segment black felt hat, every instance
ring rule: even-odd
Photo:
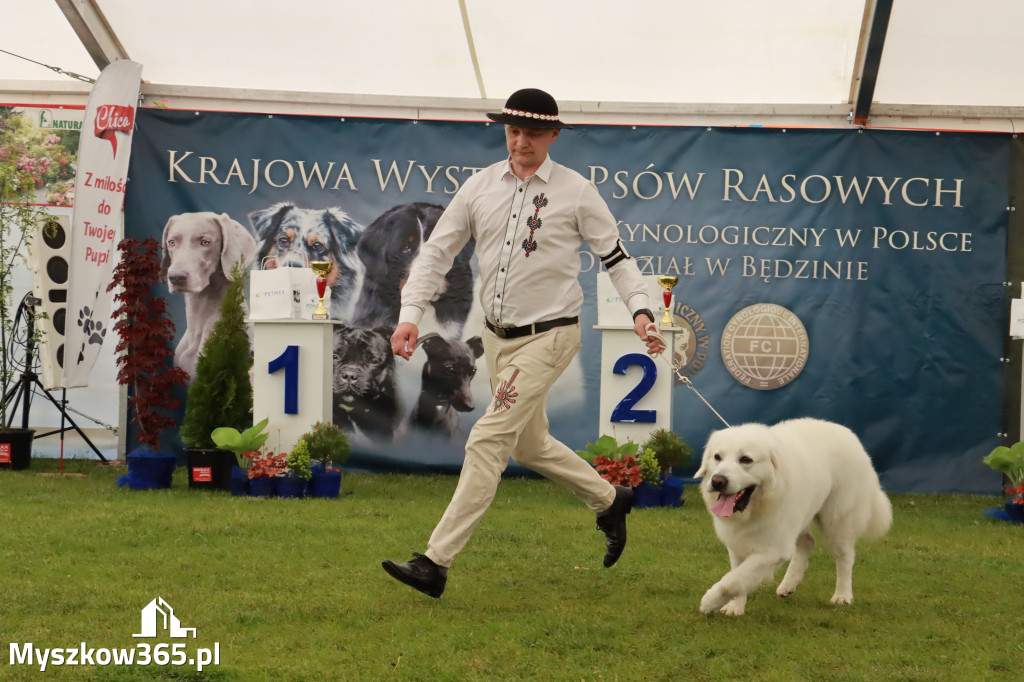
[[[550,94],[538,89],[528,88],[516,91],[507,100],[504,107],[500,113],[486,113],[487,117],[494,121],[505,124],[527,128],[550,129],[570,128],[558,119],[558,107],[554,98]]]

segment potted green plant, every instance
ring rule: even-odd
[[[1024,521],[1024,440],[1008,446],[1000,446],[993,449],[982,461],[990,467],[1004,474],[1010,485],[1003,490],[1011,497],[1004,503],[1004,514],[1007,519],[1017,521]]]
[[[248,472],[250,483],[250,495],[256,497],[271,497],[275,495],[277,490],[277,480],[286,474],[288,453],[276,453],[272,451],[261,451],[256,453],[251,457]]]
[[[645,448],[637,461],[637,465],[640,467],[642,480],[634,489],[634,506],[641,508],[662,506],[662,493],[661,488],[663,476],[661,467],[654,449]]]
[[[661,486],[662,504],[669,506],[681,506],[684,488],[683,479],[673,475],[672,468],[687,464],[693,456],[693,450],[682,437],[670,429],[661,428],[652,432],[642,446],[645,450],[649,449],[653,450],[662,471],[662,482]]]
[[[45,211],[37,205],[34,196],[38,179],[36,173],[19,162],[19,155],[15,148],[7,146],[3,127],[0,129],[0,165],[0,390],[0,468],[23,469],[30,467],[33,429],[12,427],[13,413],[16,408],[12,401],[12,387],[17,379],[10,350],[14,332],[13,295],[13,271],[18,265],[27,266],[27,248],[38,222],[46,218]]]
[[[170,488],[176,461],[175,455],[160,451],[160,437],[165,428],[176,425],[176,420],[167,412],[180,407],[180,400],[173,395],[173,388],[187,384],[186,372],[172,366],[173,353],[168,344],[173,340],[175,327],[167,312],[165,298],[153,295],[152,289],[158,282],[160,245],[154,238],[140,242],[134,239],[124,239],[118,245],[121,256],[115,268],[108,290],[115,290],[114,330],[118,335],[117,353],[118,383],[129,388],[128,407],[131,424],[137,426],[137,437],[140,447],[127,454],[128,474],[118,479],[118,484],[137,489]]]
[[[233,267],[219,310],[219,317],[199,354],[194,378],[188,387],[185,412],[180,434],[188,459],[190,487],[229,489],[231,472],[236,460],[231,452],[216,447],[211,435],[216,428],[228,426],[242,431],[252,424],[253,396],[249,373],[252,365],[251,348],[245,317],[244,291],[247,272],[240,262]]]
[[[585,450],[576,450],[577,454],[592,464],[600,475],[614,485],[635,486],[642,482],[641,470],[636,461],[636,457],[639,447],[637,443],[630,441],[620,445],[612,435],[602,435],[593,443],[588,443]]]
[[[337,498],[340,493],[341,471],[338,467],[346,461],[352,450],[348,437],[338,426],[332,423],[319,421],[298,441],[305,444],[312,462],[311,495],[315,497]]]
[[[286,462],[287,471],[286,476],[278,481],[278,493],[280,497],[293,497],[300,498],[304,496],[308,485],[312,477],[312,463],[307,442],[300,439],[288,455]]]
[[[218,427],[211,432],[211,439],[218,448],[232,452],[237,462],[232,469],[230,486],[232,494],[242,496],[249,494],[249,483],[248,470],[252,457],[258,454],[260,449],[267,439],[269,434],[265,431],[270,419],[266,418],[243,432],[233,427]]]

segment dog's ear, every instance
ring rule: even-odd
[[[483,355],[484,348],[481,336],[474,336],[467,340],[466,343],[472,350],[474,354],[474,358],[477,359]]]
[[[423,346],[425,353],[429,356],[441,350],[448,345],[448,342],[436,332],[432,332],[418,338],[417,346]]]
[[[264,240],[274,233],[287,212],[295,208],[294,204],[287,202],[280,202],[267,208],[252,212],[247,215],[248,219],[252,228],[253,233],[257,239]]]
[[[167,276],[170,264],[170,256],[167,247],[167,241],[168,233],[172,225],[178,217],[178,215],[172,215],[168,220],[164,227],[161,239],[161,250],[162,252],[159,277],[161,281],[167,281]]]
[[[349,217],[344,211],[337,207],[331,207],[324,210],[323,214],[324,222],[329,228],[341,247],[339,251],[346,252],[352,250],[356,245],[364,229]]]
[[[397,207],[393,207],[375,219],[361,234],[356,244],[356,252],[358,257],[363,263],[368,273],[373,275],[376,279],[386,280],[389,268],[388,254],[398,247],[393,245],[401,238],[402,230],[396,229],[391,218]]]
[[[241,261],[243,268],[248,269],[251,261],[257,250],[257,243],[254,237],[239,223],[223,212],[215,218],[222,234],[221,267],[224,274],[229,277],[235,264]]]
[[[704,449],[702,456],[701,465],[694,475],[695,478],[701,478],[706,475],[709,469],[709,460],[712,447],[712,441],[717,431],[713,431],[710,435]]]
[[[708,452],[706,449],[702,457],[702,461],[700,466],[693,476],[696,478],[701,478],[707,473],[708,467]]]
[[[438,205],[422,203],[417,205],[420,212],[420,222],[422,230],[423,240],[426,241],[432,233],[432,232],[444,210],[444,208]]]

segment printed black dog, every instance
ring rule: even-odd
[[[471,382],[476,373],[476,361],[484,352],[482,339],[476,335],[465,342],[446,339],[435,333],[429,333],[420,338],[420,343],[427,356],[422,372],[422,388],[416,405],[410,415],[410,422],[422,428],[441,431],[454,436],[461,431],[457,412],[470,412],[475,407],[471,388]]]
[[[353,433],[357,431],[377,440],[391,441],[401,418],[397,390],[395,360],[390,345],[391,329],[381,328],[373,330],[334,325],[333,374],[333,422],[342,429]]]
[[[421,202],[395,205],[367,227],[358,240],[356,251],[365,269],[365,275],[355,308],[354,319],[366,327],[386,326],[393,329],[398,323],[401,289],[407,280],[411,264],[422,244],[429,237],[444,209],[440,206]],[[472,304],[473,276],[471,261],[475,243],[471,239],[456,257],[432,303],[436,319],[448,337],[459,338]]]
[[[289,202],[282,202],[262,210],[249,213],[248,218],[257,239],[261,241],[256,258],[261,270],[283,267],[309,268],[311,261],[331,261],[332,269],[326,280],[331,290],[330,313],[332,319],[346,322],[352,319],[352,301],[361,281],[364,267],[354,251],[363,229],[339,208],[316,209],[300,208]]]

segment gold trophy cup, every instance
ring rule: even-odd
[[[663,300],[665,308],[665,312],[659,325],[663,328],[675,325],[671,313],[672,293],[672,289],[678,282],[678,276],[658,276],[657,279],[659,285],[665,290],[663,293]]]
[[[310,267],[317,276],[316,285],[319,298],[319,302],[317,307],[312,316],[312,320],[325,320],[330,318],[324,305],[323,300],[326,289],[326,277],[332,269],[332,261],[310,261]]]

